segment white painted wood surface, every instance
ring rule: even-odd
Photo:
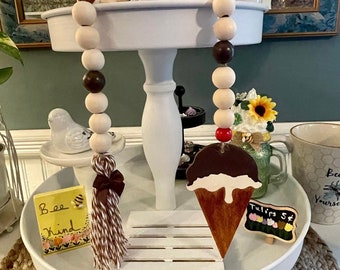
[[[129,240],[128,254],[122,266],[125,269],[138,269],[142,270],[147,269],[160,269],[165,270],[178,269],[195,270],[199,269],[220,270],[224,269],[224,265],[205,219],[201,211],[193,210],[186,210],[178,211],[132,211],[129,216],[125,230]]]
[[[177,105],[174,98],[174,91],[176,87],[172,74],[173,64],[177,53],[177,49],[163,49],[159,50],[139,50],[138,53],[143,63],[145,72],[146,79],[143,88],[147,95],[142,120],[143,147],[146,159],[153,175],[155,187],[156,209],[165,210],[172,210],[176,208],[175,189],[175,177],[181,153],[182,145],[182,127]]]

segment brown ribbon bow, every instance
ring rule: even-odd
[[[121,196],[125,186],[124,182],[124,177],[119,170],[114,170],[111,174],[109,178],[103,175],[99,174],[96,177],[93,184],[93,187],[97,189],[97,196],[100,201],[105,205],[106,205],[107,198],[109,189],[115,190],[114,191],[118,194],[116,195]]]

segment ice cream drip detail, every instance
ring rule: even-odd
[[[214,192],[222,188],[226,189],[225,190],[225,197],[224,199],[227,204],[233,203],[233,198],[232,194],[235,189],[244,189],[248,187],[259,188],[262,183],[253,181],[248,175],[242,175],[234,177],[225,174],[219,173],[221,174],[212,174],[208,176],[201,178],[197,178],[192,185],[186,187],[188,190],[193,191],[200,188],[203,188],[211,192]]]

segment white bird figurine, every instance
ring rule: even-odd
[[[52,143],[57,150],[63,153],[72,154],[80,153],[86,151],[90,149],[89,142],[90,137],[93,133],[90,129],[86,128],[75,122],[73,120],[69,113],[65,110],[60,108],[56,108],[51,111],[48,116],[48,123],[51,130],[51,137]]]

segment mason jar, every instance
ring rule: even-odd
[[[238,146],[247,151],[250,156],[254,159],[257,165],[258,169],[258,177],[262,184],[260,188],[254,190],[252,198],[260,198],[264,196],[268,190],[268,186],[270,183],[274,184],[279,185],[283,183],[287,180],[288,176],[287,171],[287,165],[286,158],[287,154],[280,150],[272,146],[270,142],[271,137],[269,132],[263,132],[265,133],[257,132],[252,133],[236,131],[233,135],[231,143]],[[272,174],[271,161],[272,157],[277,158],[278,162],[278,173]]]

